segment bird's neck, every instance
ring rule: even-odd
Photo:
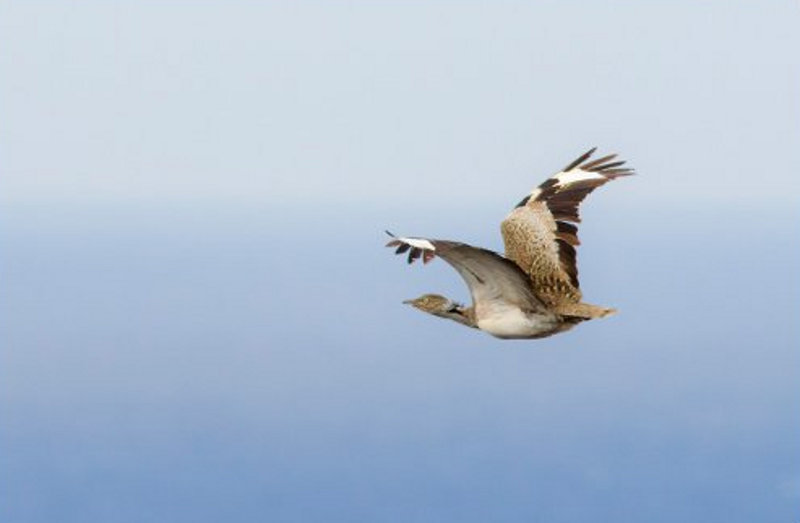
[[[455,321],[469,327],[477,328],[473,307],[456,307],[450,310],[433,313],[437,316]]]

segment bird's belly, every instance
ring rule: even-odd
[[[478,318],[477,325],[480,329],[496,337],[505,339],[522,338],[534,338],[547,336],[561,330],[561,323],[555,315],[547,314],[533,314],[527,313],[516,307],[505,307],[499,310],[493,310]]]

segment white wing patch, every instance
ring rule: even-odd
[[[413,263],[416,259],[422,258],[423,263],[426,264],[434,258],[436,249],[434,244],[429,240],[422,238],[418,238],[398,237],[388,231],[385,232],[393,239],[387,243],[386,247],[396,247],[396,254],[402,254],[408,251],[408,257],[407,259],[409,264]]]
[[[400,237],[396,239],[401,242],[420,249],[431,250],[435,251],[435,246],[428,240],[420,238],[414,238]]]
[[[568,172],[562,172],[555,176],[554,177],[557,182],[557,187],[562,187],[582,181],[587,180],[606,180],[606,177],[601,174],[594,172],[586,171],[582,169],[574,169]]]

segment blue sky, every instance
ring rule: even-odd
[[[0,8],[0,87],[1,251],[0,350],[0,515],[3,521],[548,521],[785,521],[797,518],[800,486],[798,206],[795,152],[800,135],[797,3],[588,3],[213,3],[5,2]],[[542,341],[506,342],[422,315],[399,303],[428,290],[466,299],[462,283],[445,263],[408,267],[383,248],[383,230],[460,240],[500,250],[499,220],[530,188],[592,145],[621,153],[640,174],[599,189],[584,205],[579,263],[586,300],[619,308],[618,315]]]

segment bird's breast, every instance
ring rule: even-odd
[[[547,336],[561,330],[562,324],[557,316],[553,314],[531,314],[511,305],[503,307],[493,307],[487,310],[477,311],[477,326],[482,330],[496,337],[505,339],[522,338],[535,338]]]

